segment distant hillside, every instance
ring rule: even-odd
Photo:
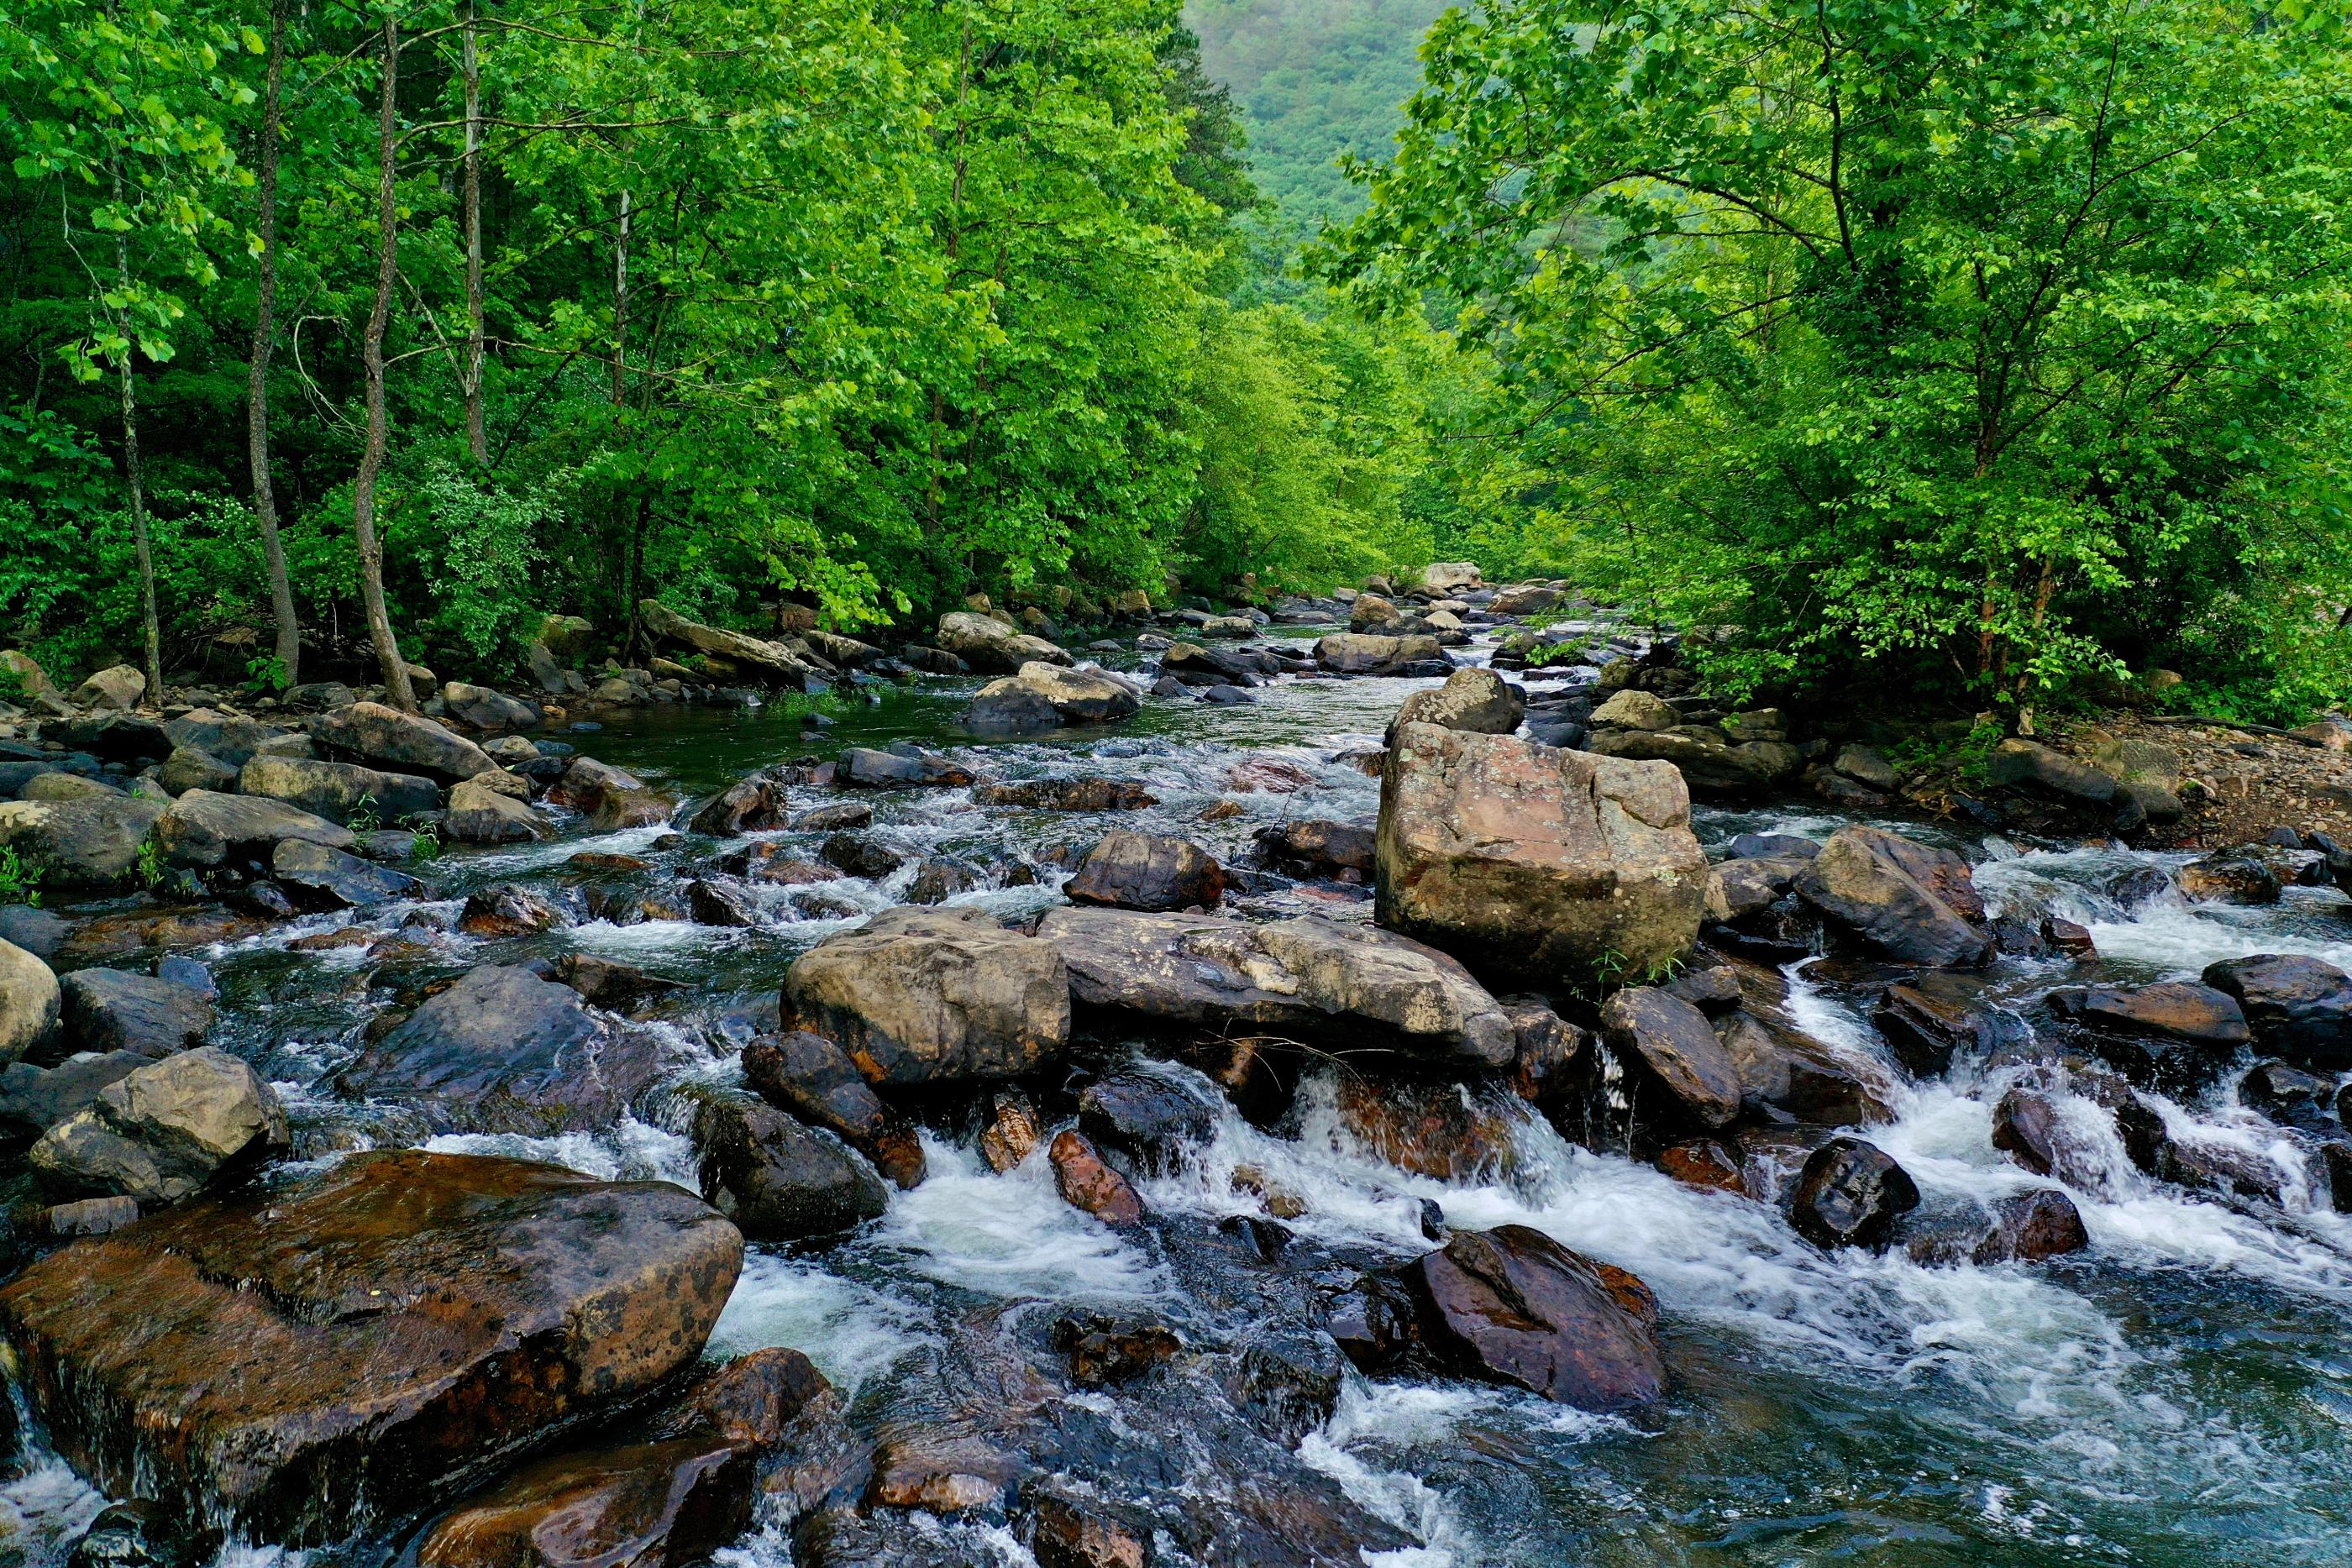
[[[1448,0],[1187,0],[1186,21],[1201,37],[1203,63],[1211,78],[1228,86],[1246,113],[1250,160],[1258,185],[1281,204],[1285,221],[1312,229],[1318,219],[1360,211],[1363,199],[1334,166],[1343,151],[1377,157],[1389,152],[1402,105],[1419,86],[1418,43],[1430,24],[1447,8]]]

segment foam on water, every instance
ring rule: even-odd
[[[687,1136],[649,1124],[625,1113],[610,1128],[543,1136],[514,1134],[446,1134],[429,1139],[422,1147],[438,1153],[497,1155],[554,1164],[604,1180],[663,1180],[695,1190],[698,1183],[695,1149]]]
[[[727,1359],[760,1349],[780,1346],[801,1350],[848,1398],[919,1346],[928,1334],[929,1313],[919,1301],[850,1279],[816,1262],[756,1248],[747,1252],[738,1283],[709,1339],[709,1354]]]

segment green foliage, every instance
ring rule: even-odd
[[[39,867],[22,857],[13,846],[0,846],[0,905],[10,904],[38,905],[41,897]]]
[[[1687,622],[1739,629],[1695,650],[1726,694],[1870,680],[1968,702],[2030,705],[2087,677],[2168,663],[2242,712],[2285,716],[2352,695],[2342,611],[2352,596],[2343,476],[2347,265],[2352,265],[2352,63],[2323,28],[2277,26],[2266,13],[2189,0],[2086,6],[1917,8],[1884,0],[1745,7],[1498,0],[1438,22],[1395,161],[1364,173],[1370,210],[1317,262],[1402,310],[1436,296],[1503,356],[1511,399],[1475,428],[1517,447],[1559,564]]]

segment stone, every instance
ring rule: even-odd
[[[334,822],[348,824],[356,818],[373,818],[378,824],[395,824],[440,809],[441,789],[431,779],[414,774],[391,773],[356,764],[261,755],[253,758],[238,772],[236,788],[244,795],[277,799]]]
[[[453,841],[494,844],[544,841],[555,837],[553,827],[527,802],[470,779],[457,784],[451,790],[442,833]]]
[[[1071,654],[1046,640],[1022,632],[989,616],[967,612],[953,612],[940,617],[935,640],[939,648],[963,661],[971,669],[985,674],[1017,674],[1024,664],[1034,662],[1053,665],[1070,665]]]
[[[1993,785],[2021,789],[2083,806],[2106,806],[2114,800],[2118,784],[2115,776],[2061,754],[2034,741],[2014,737],[2000,741],[1986,762],[1986,777]]]
[[[1238,793],[1295,794],[1317,788],[1316,777],[1302,767],[1276,757],[1256,757],[1233,766],[1224,778],[1225,788]]]
[[[856,747],[845,749],[836,762],[834,781],[837,787],[885,790],[919,788],[956,788],[971,785],[976,780],[970,771],[948,758],[935,754]]]
[[[22,800],[48,803],[62,803],[91,799],[111,799],[122,797],[126,792],[95,778],[52,769],[39,773],[29,779],[18,793]]]
[[[747,1084],[772,1104],[818,1126],[825,1127],[863,1148],[881,1138],[892,1124],[888,1112],[846,1052],[834,1041],[804,1031],[795,1031],[772,1041],[757,1041],[743,1048],[741,1065]]]
[[[1514,1140],[1519,1122],[1507,1099],[1496,1088],[1411,1077],[1378,1078],[1344,1072],[1335,1087],[1335,1107],[1340,1126],[1368,1153],[1401,1169],[1448,1184],[1511,1182],[1521,1175],[1521,1159]]]
[[[234,860],[266,860],[279,841],[294,841],[346,850],[354,842],[351,830],[277,799],[190,789],[171,803],[153,828],[154,839],[170,864],[205,870]]]
[[[2201,974],[2202,984],[2237,1000],[2257,1046],[2302,1068],[2330,1072],[2352,1070],[2352,975],[2321,960],[2305,956],[2258,955],[2213,964]]]
[[[0,940],[7,941],[47,962],[56,959],[64,947],[71,928],[67,921],[53,911],[20,904],[0,905]]]
[[[1498,616],[1521,616],[1538,613],[1556,608],[1568,598],[1566,591],[1543,583],[1516,584],[1501,590],[1489,605],[1490,612]]]
[[[903,857],[883,846],[845,832],[836,832],[828,837],[819,848],[818,854],[823,862],[849,875],[879,882],[896,872],[904,862]]]
[[[2218,989],[2200,985],[2164,982],[2131,989],[2113,987],[2060,988],[2046,997],[2053,1014],[2082,1034],[2100,1057],[2137,1082],[2191,1091],[2210,1083],[2252,1037],[2238,1000]]]
[[[21,861],[39,866],[45,889],[118,890],[137,883],[140,850],[165,808],[162,804],[131,797],[110,795],[60,802],[22,801],[0,803],[0,847],[16,851]]]
[[[1490,1231],[1457,1230],[1444,1247],[1405,1267],[1402,1277],[1421,1310],[1421,1338],[1444,1362],[1460,1371],[1523,1387],[1547,1399],[1601,1414],[1637,1410],[1654,1404],[1664,1393],[1664,1367],[1648,1328],[1624,1307],[1592,1262],[1527,1226],[1504,1226]]]
[[[1954,967],[1979,967],[1992,956],[1989,935],[1975,922],[1983,909],[1962,866],[1957,877],[1922,847],[1884,830],[1856,826],[1838,830],[1792,883],[1797,895],[1874,951],[1896,961]]]
[[[1318,666],[1334,674],[1352,675],[1395,674],[1404,673],[1408,666],[1444,659],[1442,648],[1434,637],[1424,634],[1389,636],[1349,632],[1327,635],[1317,642],[1314,652]]]
[[[0,1290],[0,1322],[18,1365],[16,1381],[59,1453],[103,1490],[154,1497],[185,1518],[208,1518],[247,1538],[322,1546],[425,1506],[446,1481],[554,1427],[620,1406],[694,1362],[741,1266],[737,1229],[686,1191],[665,1182],[610,1183],[531,1162],[406,1150],[357,1154],[292,1188],[192,1204],[44,1258]]]
[[[1359,633],[1384,632],[1397,624],[1402,614],[1389,599],[1374,593],[1361,593],[1349,607],[1349,625],[1351,632]]]
[[[493,883],[469,893],[457,919],[458,929],[475,936],[507,937],[536,934],[563,923],[559,912],[535,891],[518,883]]]
[[[2193,901],[2247,906],[2260,906],[2279,904],[2283,895],[2281,880],[2273,869],[2255,856],[2244,853],[2224,853],[2207,856],[2178,868],[2173,878],[2183,895]]]
[[[1262,862],[1297,875],[1340,880],[1359,883],[1370,882],[1377,869],[1377,834],[1372,829],[1320,819],[1302,819],[1258,829],[1254,835]]]
[[[1720,729],[1685,724],[1668,730],[1612,729],[1598,731],[1587,738],[1586,748],[1593,754],[1627,760],[1656,760],[1673,764],[1694,794],[1746,798],[1770,792],[1800,770],[1803,754],[1784,742],[1751,742],[1733,745]]]
[[[1400,727],[1383,772],[1378,834],[1378,912],[1381,924],[1467,956],[1481,968],[1549,986],[1622,973],[1638,976],[1662,971],[1690,951],[1708,887],[1708,866],[1689,827],[1689,791],[1672,768],[1656,763],[1626,762],[1430,726]]]
[[[31,1053],[46,1053],[59,1033],[63,1015],[60,987],[56,976],[42,958],[11,942],[0,938],[0,1065],[16,1062]]]
[[[546,792],[548,803],[585,813],[594,811],[607,794],[645,791],[645,782],[631,773],[586,756],[574,756],[564,767],[563,772]]]
[[[1847,744],[1840,749],[1832,766],[1838,774],[1883,793],[1893,792],[1898,781],[1897,770],[1891,759],[1874,747],[1859,744]]]
[[[1141,1531],[1067,1499],[1049,1496],[1037,1499],[1033,1510],[1030,1550],[1040,1568],[1150,1568],[1154,1560],[1149,1531]]]
[[[813,809],[797,816],[791,824],[793,831],[807,832],[829,832],[860,830],[869,827],[873,820],[873,807],[863,801],[843,801]]]
[[[1893,1086],[1867,1079],[1835,1051],[1768,1009],[1764,1019],[1738,1010],[1719,1020],[1716,1030],[1739,1076],[1744,1097],[1798,1119],[1831,1126],[1894,1119],[1887,1102]]]
[[[1107,835],[1090,850],[1063,892],[1073,903],[1161,913],[1193,907],[1213,909],[1222,902],[1226,887],[1225,873],[1218,862],[1190,841],[1163,835],[1120,831]]]
[[[652,599],[643,599],[638,605],[638,619],[649,638],[687,648],[704,656],[712,672],[727,678],[755,679],[773,685],[797,686],[808,676],[824,674],[816,664],[782,643],[766,640],[691,621]]]
[[[217,1049],[201,1047],[138,1068],[100,1090],[89,1105],[44,1132],[26,1158],[45,1186],[74,1195],[121,1195],[147,1204],[168,1204],[190,1196],[226,1171],[241,1168],[289,1142],[288,1124],[275,1094],[243,1061]]]
[[[310,721],[310,738],[320,747],[394,772],[422,775],[453,784],[498,768],[496,764],[480,747],[432,720],[378,703],[362,701],[326,712]]]
[[[1126,1177],[1105,1164],[1090,1142],[1076,1130],[1065,1130],[1055,1136],[1047,1152],[1058,1192],[1066,1203],[1115,1227],[1139,1224],[1145,1211],[1140,1198]]]
[[[1657,732],[1672,729],[1685,723],[1679,711],[1654,694],[1634,687],[1617,692],[1593,710],[1589,723],[1595,729],[1625,729]]]
[[[146,682],[142,672],[130,665],[118,664],[95,673],[75,688],[69,698],[76,706],[96,709],[128,710],[136,707],[145,691]]]
[[[1141,810],[1159,803],[1157,797],[1137,783],[1103,778],[1031,779],[1010,783],[981,785],[972,789],[975,804],[1045,810],[1088,812]]]
[[[1889,1239],[1895,1220],[1917,1207],[1921,1197],[1914,1181],[1891,1156],[1864,1140],[1841,1135],[1823,1144],[1805,1160],[1790,1201],[1790,1221],[1800,1236],[1825,1249],[1851,1247],[1881,1249]]]
[[[698,1176],[704,1198],[730,1218],[752,1240],[794,1241],[840,1234],[882,1214],[887,1207],[887,1193],[877,1174],[856,1155],[763,1101],[742,1095],[710,1095],[698,1105],[692,1131],[700,1155]]]
[[[1920,1077],[1948,1072],[1956,1055],[1987,1056],[2002,1045],[2021,1041],[2029,1033],[2017,1022],[1988,1003],[1973,977],[1932,971],[1885,988],[1870,1017],[1874,1025],[1908,1071]]]
[[[715,837],[736,837],[746,833],[785,829],[789,821],[786,786],[764,776],[755,774],[736,782],[699,808],[688,821],[689,831]]]
[[[290,902],[312,909],[352,908],[415,896],[423,890],[423,883],[414,876],[367,862],[335,849],[300,840],[286,840],[274,848],[270,861],[271,876]]]
[[[1062,955],[1055,944],[1005,930],[981,910],[899,908],[879,914],[863,927],[828,938],[798,958],[787,974],[782,1000],[782,1024],[838,1041],[870,1082],[904,1084],[1019,1076],[1059,1055],[1070,1037],[1070,985]]]
[[[488,732],[513,731],[538,727],[545,715],[539,705],[485,687],[451,680],[442,687],[444,711],[474,729]]]
[[[1160,915],[1073,907],[1051,910],[1038,922],[1038,937],[1054,945],[1067,966],[1069,993],[1078,1005],[1119,1020],[1166,1029],[1249,1030],[1297,1034],[1361,1049],[1378,1047],[1422,1059],[1501,1068],[1516,1059],[1517,1040],[1511,1019],[1460,964],[1427,946],[1385,931],[1310,916],[1254,924],[1211,915]]]
[[[1763,915],[1790,892],[1810,861],[1794,857],[1760,857],[1722,861],[1711,867],[1706,906],[1707,919],[1736,924]]]
[[[233,768],[240,767],[271,741],[282,738],[279,731],[269,725],[244,716],[201,706],[164,722],[162,729],[176,748],[194,749],[214,757]]]
[[[1026,1096],[1015,1092],[1000,1092],[992,1097],[990,1120],[978,1141],[982,1155],[992,1169],[1003,1174],[1024,1163],[1043,1142],[1043,1132],[1035,1108]]]
[[[47,1069],[17,1061],[0,1068],[0,1136],[13,1142],[29,1141],[89,1105],[103,1088],[157,1059],[127,1051],[78,1053]]]
[[[54,695],[57,688],[44,669],[33,656],[19,650],[0,650],[0,687],[13,685],[15,695],[26,698]]]
[[[751,1529],[756,1488],[755,1458],[749,1448],[715,1433],[561,1454],[532,1462],[434,1521],[413,1551],[415,1568],[677,1568],[707,1559]]]
[[[728,882],[699,877],[686,886],[688,913],[696,924],[708,926],[749,929],[761,924],[758,907],[745,890]]]
[[[647,998],[684,989],[683,982],[657,976],[635,966],[576,951],[566,955],[557,962],[555,977],[580,994],[592,1006],[608,1009],[625,1009]]]
[[[655,1040],[591,1014],[578,992],[522,967],[482,965],[425,1000],[403,1022],[367,1046],[336,1081],[345,1094],[387,1100],[415,1114],[436,1132],[505,1133],[538,1135],[610,1127],[661,1075],[665,1061]]]
[[[195,988],[157,977],[98,967],[69,972],[58,983],[66,1034],[78,1051],[104,1052],[121,1051],[152,1059],[163,1058],[200,1044],[215,1019],[214,1001]]]
[[[2038,1176],[2054,1175],[2063,1149],[2058,1108],[2046,1095],[2021,1085],[2007,1090],[1995,1108],[1990,1143],[2015,1163]]]
[[[1454,671],[1439,688],[1413,693],[1402,704],[1392,725],[1427,723],[1462,731],[1507,736],[1517,730],[1525,716],[1525,696],[1489,668],[1470,667]]]
[[[1158,1174],[1176,1169],[1187,1149],[1205,1145],[1213,1133],[1218,1109],[1208,1100],[1174,1081],[1138,1071],[1112,1073],[1087,1086],[1079,1098],[1078,1129],[1098,1148],[1109,1150],[1139,1170]]]
[[[2075,1203],[2063,1192],[2053,1188],[2042,1188],[1998,1199],[1992,1206],[1995,1228],[1976,1249],[1971,1260],[1980,1266],[2002,1262],[2033,1262],[2087,1249],[2091,1241]]]
[[[663,826],[668,824],[675,808],[673,800],[656,791],[646,790],[608,790],[603,793],[588,815],[587,826],[592,831],[604,833],[646,826]],[[468,788],[478,787],[484,781],[477,779]]]
[[[1659,1153],[1655,1163],[1662,1172],[1681,1184],[1704,1190],[1722,1191],[1741,1197],[1749,1196],[1741,1164],[1732,1152],[1713,1139],[1699,1139],[1669,1146]]]
[[[1638,1122],[1660,1120],[1690,1124],[1709,1131],[1727,1125],[1740,1111],[1742,1086],[1738,1068],[1706,1017],[1696,1006],[1665,991],[1651,988],[1630,988],[1612,994],[1601,1009],[1601,1039],[1633,1077],[1636,1085],[1635,1113]]]
[[[1068,669],[1034,659],[1021,665],[1017,674],[983,687],[964,712],[963,722],[971,727],[1004,733],[1033,733],[1062,726],[1113,723],[1140,711],[1141,693],[1129,682],[1097,669]]]
[[[154,779],[166,794],[177,796],[191,790],[227,793],[237,789],[239,770],[212,754],[190,746],[176,747],[158,769]]]

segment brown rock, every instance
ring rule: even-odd
[[[1158,913],[1196,907],[1214,908],[1222,902],[1225,888],[1224,872],[1217,861],[1189,841],[1162,835],[1119,831],[1107,835],[1089,852],[1063,892],[1072,902]]]
[[[685,1568],[731,1543],[751,1526],[755,1478],[751,1453],[723,1437],[707,1433],[691,1437],[557,1455],[533,1463],[440,1518],[415,1550],[419,1568]]]
[[[1139,1223],[1144,1213],[1141,1199],[1127,1178],[1104,1163],[1091,1143],[1075,1130],[1066,1130],[1055,1136],[1048,1149],[1058,1193],[1071,1205],[1116,1227]]]
[[[1723,1191],[1745,1197],[1748,1193],[1740,1161],[1721,1144],[1709,1138],[1673,1145],[1660,1152],[1656,1163],[1660,1170],[1676,1181],[1694,1187]]]
[[[1000,1173],[1008,1172],[1026,1160],[1040,1142],[1043,1134],[1035,1109],[1025,1095],[1013,1092],[1001,1092],[993,1096],[991,1121],[980,1137],[980,1149],[991,1168]]]
[[[1492,1231],[1457,1231],[1444,1249],[1425,1255],[1402,1272],[1422,1310],[1422,1338],[1444,1359],[1463,1371],[1517,1385],[1548,1398],[1601,1413],[1622,1411],[1652,1405],[1664,1392],[1664,1368],[1646,1327],[1620,1300],[1593,1264],[1542,1233],[1524,1227],[1506,1226]]]
[[[1738,1067],[1700,1009],[1662,989],[1633,987],[1613,994],[1601,1009],[1601,1040],[1650,1093],[1652,1115],[1663,1111],[1669,1116],[1709,1130],[1725,1126],[1738,1114],[1743,1087]]]

